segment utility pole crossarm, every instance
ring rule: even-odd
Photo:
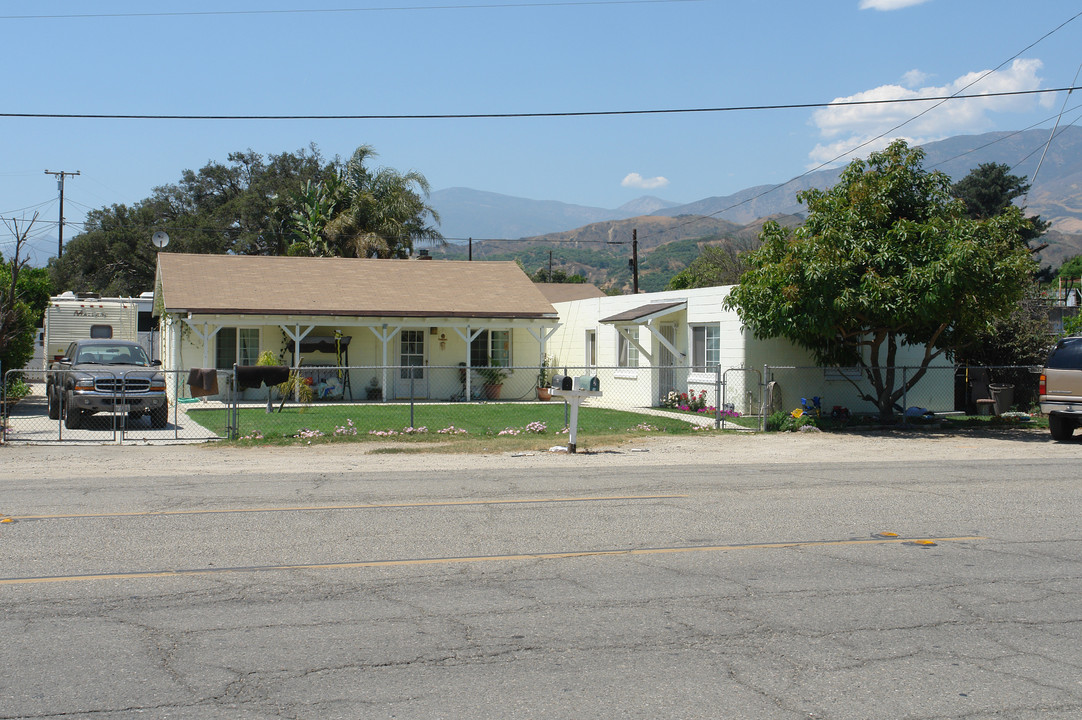
[[[82,173],[78,171],[71,172],[67,171],[50,171],[46,169],[44,174],[49,174],[57,177],[59,193],[59,213],[58,236],[58,259],[62,256],[63,246],[63,232],[65,220],[64,215],[64,186],[66,176],[77,176]]]

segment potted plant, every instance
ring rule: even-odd
[[[551,399],[550,381],[551,379],[551,369],[557,362],[555,358],[545,353],[542,358],[542,362],[540,367],[538,376],[537,395],[538,400],[546,401]]]
[[[484,367],[480,367],[476,368],[476,372],[481,379],[483,385],[482,390],[485,398],[494,400],[499,398],[503,382],[510,374],[504,367],[491,365]]]

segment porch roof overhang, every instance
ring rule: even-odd
[[[657,319],[661,318],[687,309],[687,300],[674,301],[647,304],[601,319],[600,323],[619,325],[642,325]]]

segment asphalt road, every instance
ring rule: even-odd
[[[818,718],[1082,718],[1082,489],[1076,457],[980,460],[967,457],[790,463],[768,462],[593,465],[585,472],[570,458],[550,467],[457,467],[453,457],[416,471],[359,461],[331,472],[290,462],[252,472],[239,465],[200,475],[180,466],[51,480],[20,473],[16,455],[4,454],[0,498],[0,601],[0,718]]]

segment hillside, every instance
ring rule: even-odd
[[[529,274],[550,266],[571,274],[581,274],[589,281],[611,292],[631,292],[632,278],[629,262],[632,256],[632,231],[637,230],[639,259],[639,289],[648,292],[664,289],[671,277],[692,262],[700,253],[702,245],[730,241],[746,243],[756,238],[765,219],[743,226],[719,219],[690,216],[675,217],[641,216],[632,219],[594,223],[572,231],[507,241],[473,241],[474,260],[518,260]],[[431,250],[433,257],[449,259],[466,259],[469,249],[459,244]],[[797,216],[776,216],[770,219],[792,226],[801,222]]]
[[[527,200],[461,188],[433,193],[432,200],[444,219],[445,236],[453,237],[522,238],[475,242],[474,257],[509,259],[521,258],[531,272],[548,263],[549,249],[553,250],[554,267],[578,271],[599,284],[610,282],[616,287],[630,286],[630,275],[626,267],[630,244],[632,228],[638,229],[640,256],[640,287],[645,287],[647,272],[660,274],[686,255],[690,243],[717,242],[724,238],[754,240],[765,218],[780,218],[787,224],[797,223],[805,208],[796,201],[797,193],[810,188],[826,189],[836,182],[841,170],[836,168],[809,174],[778,186],[755,186],[727,196],[712,197],[681,205],[645,197],[614,210]],[[1055,268],[1069,258],[1082,253],[1082,128],[1070,127],[1061,130],[1051,143],[1026,202],[1027,214],[1038,214],[1053,225],[1043,240],[1049,244],[1039,257],[1041,264]],[[926,153],[925,168],[942,171],[957,182],[981,163],[1006,163],[1018,176],[1032,177],[1050,136],[1048,129],[1010,133],[1001,132],[951,138],[923,146]],[[680,244],[666,251],[666,260],[649,258],[656,248],[674,243]],[[452,247],[441,255],[466,257]]]

